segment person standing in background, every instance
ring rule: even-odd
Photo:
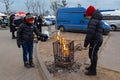
[[[15,19],[13,21],[13,25],[16,26],[17,29],[22,22],[23,24],[23,21],[24,17],[20,16],[15,16]]]
[[[15,33],[16,29],[17,28],[13,25],[13,21],[15,18],[15,14],[13,14],[9,17],[9,21],[10,31],[12,34],[12,39],[16,39]]]
[[[36,19],[35,23],[39,31],[42,32],[42,20],[41,16],[37,16]]]

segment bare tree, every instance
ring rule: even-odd
[[[46,16],[50,14],[49,10],[46,10],[44,14],[46,15]]]
[[[41,7],[40,3],[37,3],[38,8],[38,12],[40,15],[41,11]]]
[[[30,0],[26,0],[25,5],[27,9],[28,12],[30,12],[31,4]]]
[[[31,12],[35,14],[43,14],[45,12],[44,7],[45,5],[43,4],[45,3],[39,0],[26,0],[25,5],[27,9],[28,12]]]
[[[59,6],[58,5],[58,1],[51,1],[51,6],[50,7],[53,11],[55,15]]]
[[[62,0],[62,7],[66,7],[67,3],[66,0]]]
[[[36,2],[34,1],[30,1],[32,2],[31,7],[32,13],[36,13]]]
[[[14,2],[9,0],[0,0],[4,5],[6,10],[6,11],[7,16],[10,12],[11,7]]]
[[[66,7],[67,3],[66,4],[66,0],[62,0],[62,2],[59,0],[60,1],[56,0],[52,0],[51,2],[51,6],[50,7],[54,12],[55,15],[56,13],[58,8],[62,7]]]
[[[25,5],[27,9],[28,13],[29,12],[35,13],[35,9],[36,5],[35,1],[31,0],[26,0]]]
[[[39,1],[38,0],[35,4],[35,13],[40,14],[41,12],[41,5]]]
[[[31,12],[35,14],[35,15],[39,14],[37,15],[46,15],[46,11],[48,15],[48,11],[46,9],[45,11],[46,4],[45,6],[45,1],[43,0],[25,0],[25,5],[27,9],[28,12]],[[49,13],[50,13],[50,12],[49,11]]]

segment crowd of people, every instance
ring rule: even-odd
[[[16,37],[15,33],[17,30],[17,29],[22,22],[24,21],[25,17],[26,16],[21,16],[17,15],[17,16],[14,14],[12,14],[9,18],[9,23],[10,31],[12,34],[12,39],[16,39]],[[34,19],[34,23],[33,23],[36,27],[37,25],[37,27],[40,32],[42,32],[42,20],[41,16],[36,16]],[[29,14],[29,13],[28,12],[28,14]]]

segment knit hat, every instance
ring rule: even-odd
[[[94,6],[89,6],[86,10],[85,16],[92,16],[93,14],[96,10]]]
[[[28,19],[32,19],[30,18],[34,19],[34,17],[30,14],[28,14],[28,16],[27,14],[25,18]]]
[[[34,18],[31,14],[27,14],[25,18],[28,23],[33,23],[34,19]]]

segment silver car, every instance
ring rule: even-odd
[[[103,20],[109,24],[111,26],[111,30],[114,31],[120,29],[120,15],[103,15]]]
[[[120,29],[120,20],[103,20],[105,21],[111,26],[111,30],[114,31]]]

